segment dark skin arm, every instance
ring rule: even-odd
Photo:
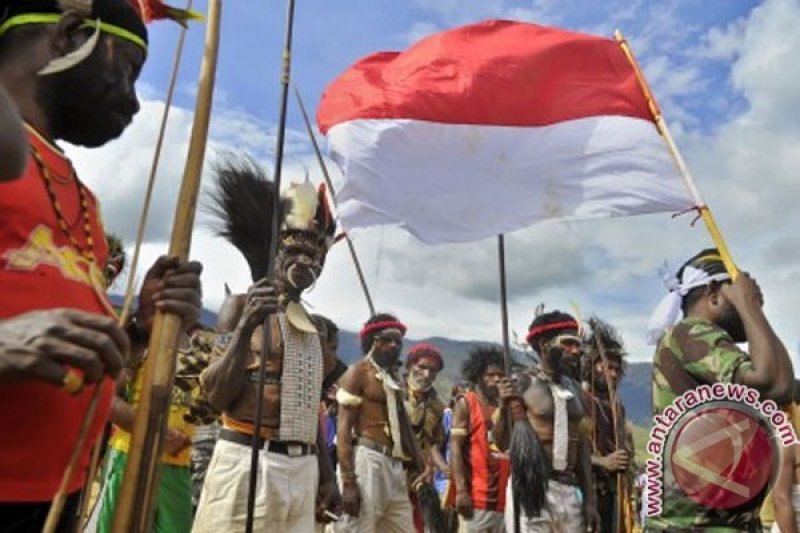
[[[467,402],[464,398],[459,398],[456,402],[453,409],[453,422],[450,440],[450,454],[452,478],[456,488],[456,511],[465,518],[472,518],[473,509],[469,486],[466,477],[464,450],[469,438],[468,434],[464,435],[457,435],[453,430],[468,431],[470,414]]]
[[[232,335],[230,343],[224,355],[221,359],[210,364],[200,377],[209,402],[216,410],[225,411],[234,402],[238,399],[245,384],[245,374],[251,356],[250,349],[250,341],[254,331],[266,318],[269,314],[278,311],[277,294],[274,288],[266,279],[262,279],[249,289],[243,313]]]
[[[319,488],[317,496],[316,516],[316,520],[321,523],[329,523],[332,519],[324,514],[326,510],[336,515],[340,514],[342,502],[338,487],[336,481],[335,472],[326,445],[323,435],[322,427],[320,425],[317,432],[317,450],[319,473]]]
[[[361,499],[360,491],[355,473],[355,465],[352,440],[353,433],[358,417],[358,406],[348,406],[340,404],[338,408],[337,423],[337,457],[341,474],[342,484],[342,506],[345,513],[356,518],[360,512]],[[363,393],[360,368],[352,365],[340,380],[340,387],[350,393],[360,397]]]
[[[757,283],[745,272],[741,272],[732,283],[719,285],[719,291],[737,310],[742,320],[747,337],[752,367],[742,368],[733,379],[738,383],[757,389],[764,398],[772,399],[779,403],[790,401],[792,395],[793,379],[792,363],[786,348],[775,333],[763,312],[763,296]]]
[[[507,451],[510,447],[510,432],[512,425],[512,413],[521,410],[517,414],[520,416],[524,415],[524,408],[519,397],[515,395],[513,378],[503,377],[498,384],[498,392],[500,401],[498,422],[493,429],[496,443],[501,450]]]
[[[585,436],[581,436],[578,445],[578,462],[576,465],[576,472],[578,479],[579,485],[584,496],[583,508],[584,520],[589,531],[599,531],[599,516],[597,513],[594,488],[592,480],[591,465],[591,444]]]
[[[438,446],[431,449],[431,458],[435,467],[447,477],[451,476],[450,475],[450,468],[442,454]]]
[[[795,444],[787,448],[782,448],[780,469],[779,474],[772,492],[773,504],[775,515],[775,520],[780,529],[781,533],[797,533],[797,529],[795,517],[794,508],[792,501],[792,494],[794,481],[795,457],[798,452],[799,445]]]

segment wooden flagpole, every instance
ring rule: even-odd
[[[505,373],[509,377],[512,369],[512,362],[509,335],[509,326],[507,292],[507,281],[505,261],[505,244],[504,235],[500,234],[497,238],[500,285],[501,309],[501,322],[503,346]]]
[[[113,531],[142,533],[149,531],[153,516],[153,505],[157,490],[160,456],[169,408],[169,400],[173,386],[175,369],[175,352],[182,323],[177,315],[157,311],[148,348],[148,357],[144,367],[142,392],[134,423],[128,460],[112,527]],[[221,8],[222,0],[209,0],[205,47],[198,86],[198,96],[190,144],[175,216],[169,253],[185,261],[189,254],[209,126],[218,51]]]
[[[719,252],[722,260],[731,278],[735,279],[739,271],[732,258],[725,242],[709,208],[702,199],[697,188],[692,175],[687,166],[670,133],[669,129],[645,77],[639,66],[630,46],[620,30],[615,30],[615,38],[633,67],[640,85],[656,124],[658,130],[667,145],[669,151],[691,195],[711,237]]]

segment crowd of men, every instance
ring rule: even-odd
[[[526,338],[532,363],[514,363],[498,345],[479,345],[461,357],[461,382],[450,399],[439,398],[434,385],[446,362],[437,346],[419,343],[403,353],[407,325],[390,312],[369,316],[359,334],[362,357],[348,367],[337,355],[338,329],[330,319],[307,313],[301,296],[322,273],[327,252],[334,241],[335,226],[324,192],[302,183],[281,193],[251,161],[231,155],[216,164],[212,204],[219,234],[238,247],[251,269],[252,284],[246,294],[229,294],[214,325],[200,325],[200,264],[163,256],[147,271],[132,318],[121,326],[107,297],[108,271],[115,271],[95,198],[55,142],[98,147],[120,135],[139,108],[133,86],[147,55],[147,30],[129,1],[0,0],[0,428],[0,531],[41,531],[96,388],[101,387],[100,403],[67,494],[57,531],[111,530],[125,470],[155,311],[177,314],[183,326],[155,506],[154,530],[166,532],[245,531],[253,440],[259,444],[253,517],[255,531],[312,532],[468,531],[472,532],[629,531],[634,526],[633,447],[618,389],[626,368],[624,342],[610,325],[594,317],[586,323],[559,311],[535,313]],[[686,261],[654,321],[653,408],[657,415],[679,395],[701,384],[732,382],[755,388],[763,397],[784,404],[792,399],[793,371],[789,356],[763,313],[763,298],[756,282],[744,272],[732,280],[717,251],[710,248]],[[648,521],[649,530],[757,531],[764,493],[735,509],[706,508],[667,482],[663,514]],[[796,449],[780,458],[784,466],[775,488],[775,527],[794,532]],[[88,476],[91,452],[96,445],[105,451],[98,492]],[[280,216],[276,258],[269,264],[271,216]],[[88,526],[79,521],[82,501],[94,503]],[[280,194],[281,212],[271,211],[274,196]],[[749,343],[749,354],[735,343]]]

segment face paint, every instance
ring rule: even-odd
[[[437,364],[429,358],[423,357],[415,364],[410,368],[408,378],[410,388],[415,391],[426,392],[431,389],[438,373]]]
[[[374,338],[371,351],[373,359],[383,368],[389,368],[397,365],[402,351],[403,333],[396,329],[389,329],[378,332]]]

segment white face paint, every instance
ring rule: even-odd
[[[83,44],[75,50],[63,56],[55,58],[48,62],[37,74],[40,76],[45,76],[65,71],[74,67],[83,61],[92,54],[98,42],[100,33],[100,21],[98,20],[95,30],[90,38]]]

